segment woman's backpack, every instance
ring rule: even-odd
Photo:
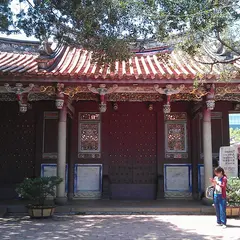
[[[205,194],[206,198],[209,199],[213,200],[214,196],[214,190],[215,190],[214,186],[211,186],[207,187]]]

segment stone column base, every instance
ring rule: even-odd
[[[110,198],[110,193],[111,195],[110,190],[111,186],[110,181],[108,175],[103,175],[103,182],[102,180],[103,184],[102,195],[102,199],[107,200],[111,199]]]
[[[157,181],[157,196],[156,200],[160,200],[164,199],[164,177],[163,175],[159,175]]]
[[[55,202],[57,205],[65,205],[66,204],[68,200],[67,197],[56,197]]]
[[[72,193],[68,193],[68,200],[73,200],[74,196],[74,194]]]

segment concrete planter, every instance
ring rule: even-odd
[[[227,206],[226,213],[227,217],[240,217],[240,206]]]
[[[53,206],[28,206],[27,209],[28,207],[28,212],[30,217],[33,218],[48,218],[53,216],[55,209],[55,207]]]

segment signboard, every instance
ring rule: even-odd
[[[225,147],[220,147],[219,161],[219,165],[224,169],[227,176],[228,177],[238,177],[238,151],[237,147],[233,146],[223,146]]]
[[[76,197],[85,198],[97,198],[101,195],[102,189],[102,164],[75,164],[75,173],[74,188],[74,192]]]
[[[191,192],[192,185],[191,182],[191,165],[189,164],[165,164],[164,167],[165,172],[164,181],[165,191],[170,191],[187,192]]]
[[[57,164],[41,164],[41,177],[48,177],[57,176]],[[66,165],[66,185],[65,190],[67,194],[68,191],[68,165]]]

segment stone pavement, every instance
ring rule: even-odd
[[[148,216],[134,215],[101,216],[97,215],[93,216],[85,215],[87,216],[56,216],[52,219],[36,220],[32,220],[26,217],[24,218],[8,218],[0,219],[0,240],[53,240],[57,239],[62,240],[214,240],[240,240],[240,219],[229,219],[228,222],[229,225],[227,229],[216,226],[214,216],[206,216],[162,215],[146,215]]]

